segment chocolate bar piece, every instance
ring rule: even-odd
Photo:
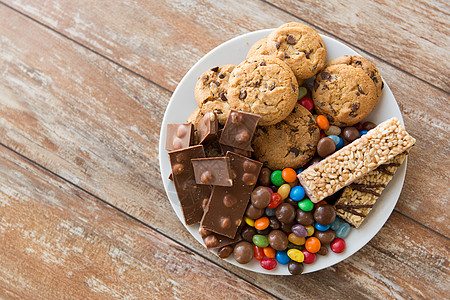
[[[337,216],[343,219],[355,227],[358,228],[370,212],[383,191],[407,156],[407,152],[403,152],[387,162],[388,163],[383,164],[363,177],[353,182],[343,190],[342,194],[335,204],[336,212]]]
[[[251,144],[252,139],[258,122],[261,117],[259,115],[243,112],[232,110],[228,118],[219,141],[221,144],[244,150],[249,151],[253,151]]]
[[[212,232],[201,227],[200,226],[199,233],[203,240],[208,250],[219,248],[241,241],[242,239],[241,235],[238,232],[235,237],[235,238],[232,239]]]
[[[196,132],[198,136],[199,143],[204,144],[206,144],[212,140],[216,138],[218,130],[218,121],[216,115],[212,112],[208,112],[199,122],[196,126]]]
[[[205,156],[204,150],[202,145],[200,145],[173,151],[168,153],[172,170],[172,175],[174,183],[186,224],[191,225],[200,222],[203,214],[203,208],[209,199],[211,192],[210,186],[204,185],[197,185],[195,181],[194,170],[192,166],[191,159],[196,158],[204,158]]]
[[[193,140],[193,125],[189,123],[187,124],[167,124],[166,143],[166,150],[170,151],[182,149],[188,147],[192,144]]]
[[[251,155],[251,151],[244,150],[237,148],[236,148],[222,144],[220,144],[220,147],[223,153],[227,153],[228,151],[236,153],[242,155],[246,157],[250,157]]]
[[[318,163],[309,167],[298,175],[299,180],[310,200],[315,203],[320,201],[365,175],[399,154],[411,148],[415,144],[415,139],[408,134],[397,118],[391,118],[371,130],[360,138],[324,159]]]
[[[201,226],[208,230],[232,239],[235,238],[236,232],[241,222],[248,203],[250,198],[250,195],[257,181],[262,163],[245,157],[229,151],[226,156],[230,159],[230,166],[233,176],[233,186],[229,187],[218,186],[214,186],[210,199],[207,205],[201,222]]]
[[[233,182],[230,176],[230,172],[229,157],[216,157],[214,158],[207,158],[193,159],[191,160],[194,170],[196,183],[199,184],[215,185],[222,186],[232,186]]]

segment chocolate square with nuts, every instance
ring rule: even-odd
[[[249,151],[253,151],[251,144],[252,139],[258,122],[261,117],[255,114],[243,112],[232,110],[230,113],[220,138],[219,142],[221,144],[244,150]]]
[[[212,158],[207,158],[193,159],[191,160],[194,170],[196,183],[199,184],[213,185],[224,186],[232,186],[233,182],[231,178],[230,166],[228,157],[216,157]]]
[[[193,125],[190,123],[186,124],[167,124],[166,143],[166,150],[170,151],[175,150],[186,148],[192,145],[193,139]]]

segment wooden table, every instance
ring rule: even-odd
[[[281,0],[277,1],[241,0],[206,1],[197,0],[175,1],[0,0],[0,298],[84,299],[103,298],[204,299],[218,297],[225,299],[276,298],[346,298],[363,299],[413,298],[442,299],[450,295],[449,268],[449,175],[450,9],[447,2],[441,0],[393,1],[309,1]],[[159,172],[158,145],[160,126],[166,106],[177,84],[194,63],[214,47],[238,35],[260,29],[276,27],[288,21],[300,21],[350,46],[375,63],[397,99],[408,130],[418,141],[410,155],[404,188],[395,210],[383,228],[371,242],[350,258],[330,268],[303,276],[271,276],[248,272],[224,262],[206,251],[184,228],[176,217],[165,194]]]

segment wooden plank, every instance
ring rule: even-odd
[[[166,200],[158,170],[158,149],[159,131],[164,109],[170,97],[169,93],[57,35],[3,8],[1,21],[3,38],[0,56],[0,68],[3,72],[0,81],[1,108],[0,113],[0,141],[93,193],[145,222],[152,220],[153,215],[164,216],[154,226],[164,226],[162,221],[169,217],[168,213],[171,209]],[[449,212],[441,209],[442,205],[448,205],[449,199],[441,196],[450,193],[450,187],[444,183],[448,181],[447,171],[450,167],[448,160],[449,148],[444,146],[450,138],[450,127],[446,116],[450,114],[447,95],[400,71],[393,67],[372,58],[396,96],[404,115],[407,128],[418,141],[411,154],[405,187],[397,209],[404,214],[450,237],[450,224],[446,221]],[[159,202],[156,206],[150,201],[154,197]],[[431,198],[443,201],[426,201]],[[13,24],[22,24],[15,28]],[[434,153],[429,156],[423,153]],[[18,34],[23,38],[17,39]]]
[[[125,215],[10,151],[0,145],[0,253],[0,295],[13,298],[70,299],[82,298],[89,299],[110,298],[145,299],[206,299],[216,294],[226,298],[252,299],[256,298],[269,299],[273,297],[188,249]]]
[[[450,52],[449,9],[444,1],[416,1],[400,4],[395,0],[361,2],[357,0],[347,1],[302,1],[284,0],[268,1],[292,14],[287,14],[262,0],[245,1],[231,0],[225,5],[220,1],[193,1],[185,2],[163,1],[116,2],[106,1],[97,1],[95,6],[88,0],[77,1],[55,0],[40,2],[29,0],[5,0],[4,2],[47,25],[152,80],[165,87],[173,89],[191,65],[214,46],[239,34],[254,30],[274,27],[294,19],[293,15],[317,28],[369,52],[395,66],[449,92],[450,88]]]

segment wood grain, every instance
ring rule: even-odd
[[[4,147],[0,146],[0,255],[0,295],[13,298],[30,299],[102,299],[108,298],[137,299],[208,299],[216,295],[230,299],[272,299],[273,297],[188,249],[123,214],[46,171],[36,166]]]
[[[285,13],[261,0],[241,1],[236,0],[218,1],[193,0],[187,1],[142,1],[132,2],[96,1],[94,6],[90,1],[49,0],[36,2],[31,0],[4,0],[4,2],[64,34],[165,87],[173,89],[182,76],[204,53],[218,44],[240,34],[259,29],[274,27],[294,19],[309,23],[318,29],[368,52],[373,55],[446,91],[450,92],[450,51],[447,47],[450,43],[450,10],[444,1],[410,1],[400,4],[395,0],[381,1],[318,1],[314,0],[302,1],[284,0],[268,1],[290,13]]]

